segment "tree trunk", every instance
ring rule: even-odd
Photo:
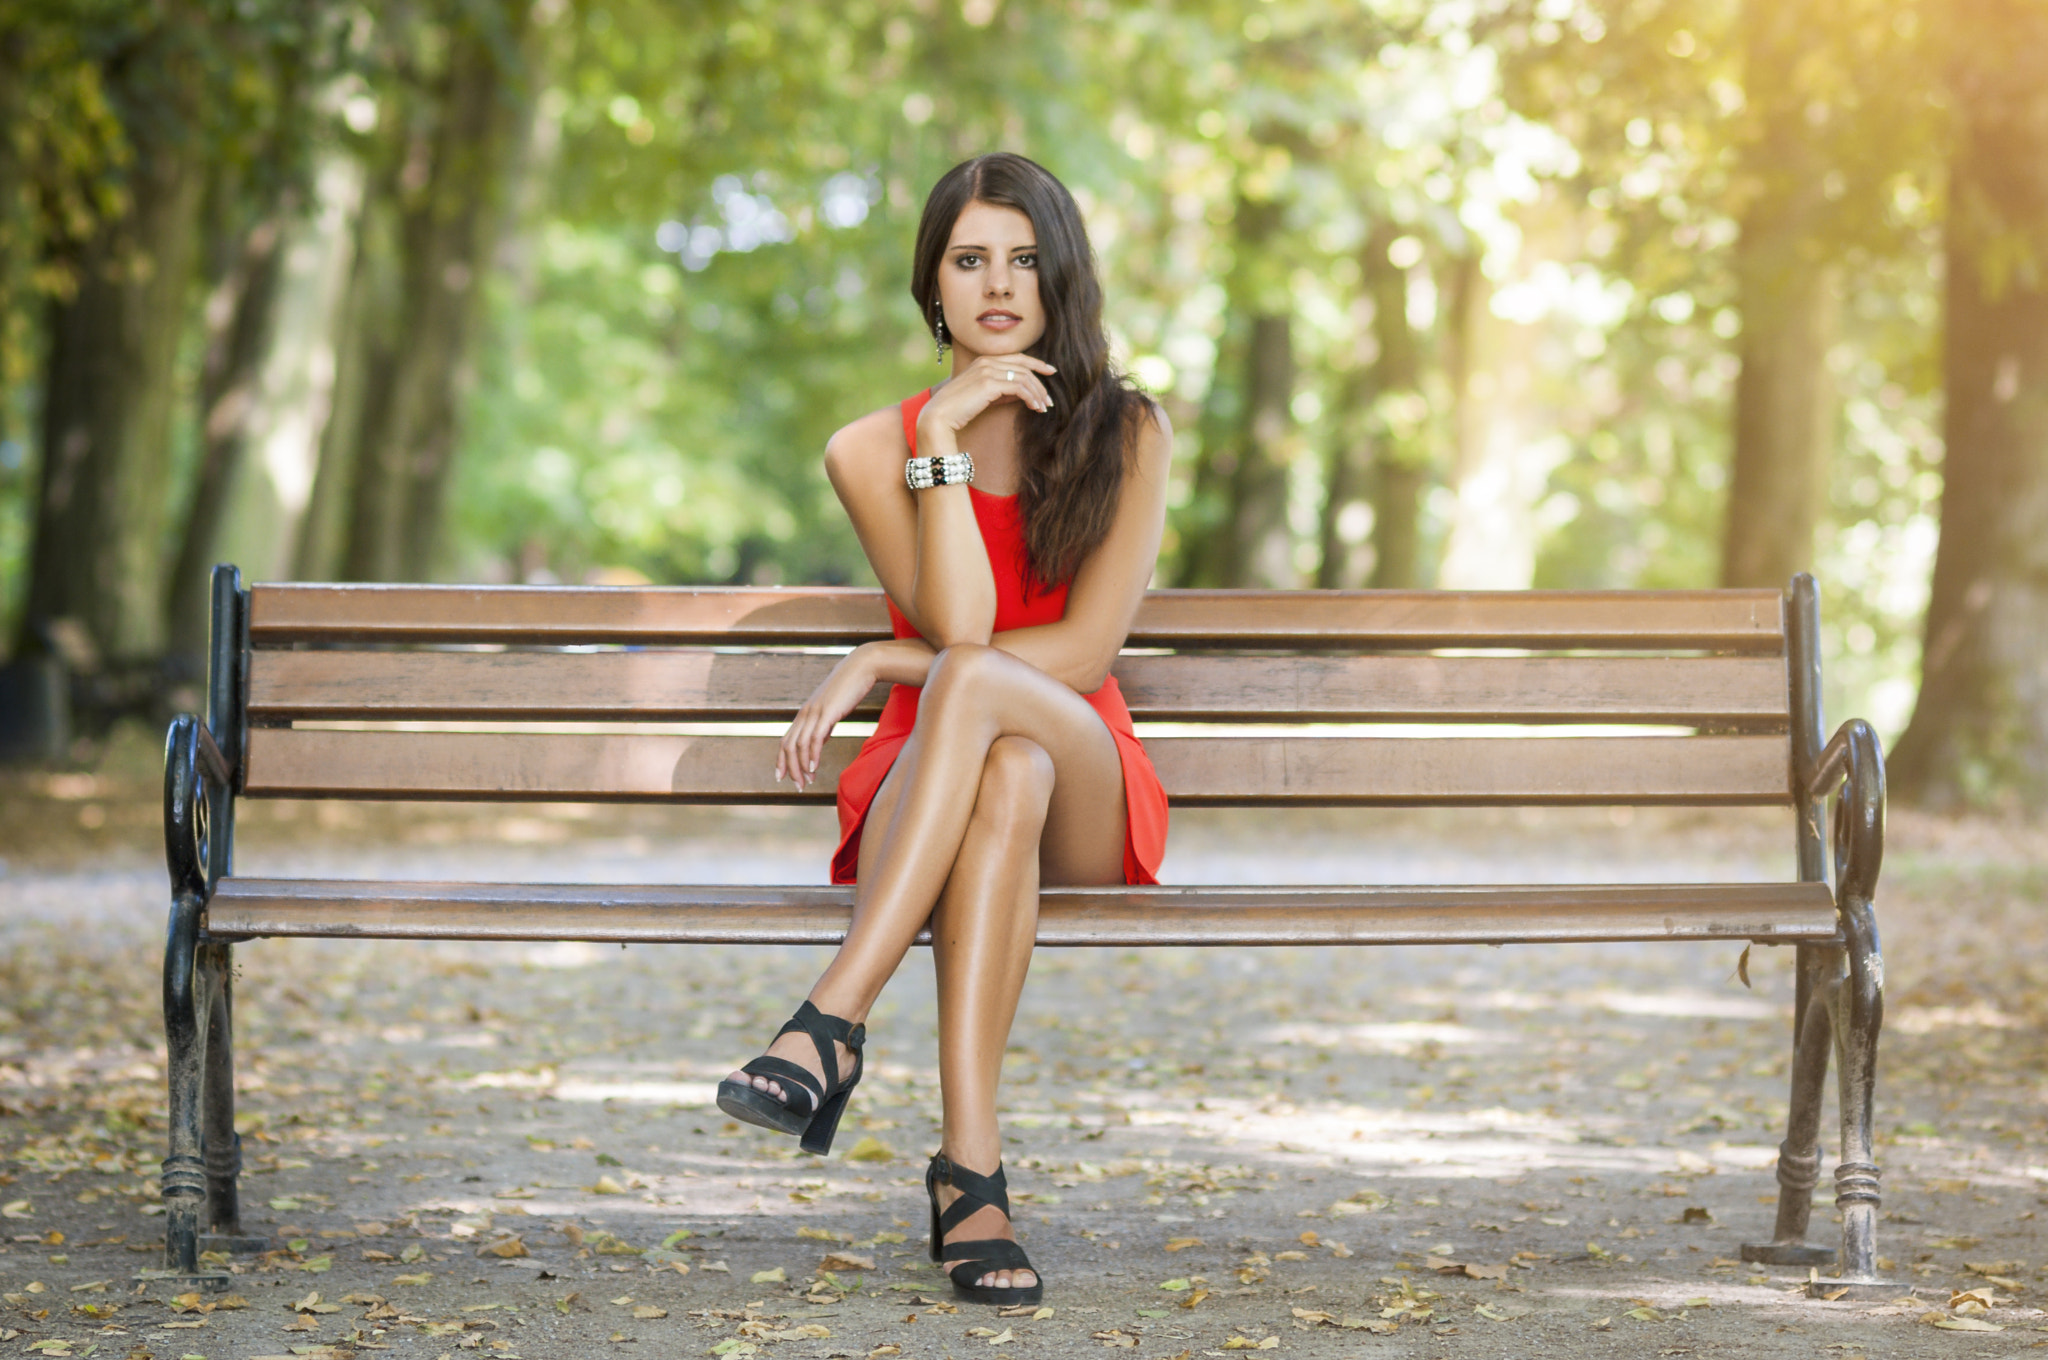
[[[317,557],[325,539],[318,523],[310,525],[298,575],[303,579],[389,580],[397,577],[394,524],[402,506],[402,464],[396,455],[395,388],[401,316],[396,167],[372,180],[356,228],[355,253],[343,306],[333,410],[323,438],[314,494],[316,517],[325,517],[331,499],[335,524],[330,558]]]
[[[38,635],[68,619],[81,626],[102,657],[126,661],[154,657],[164,648],[162,579],[171,472],[170,437],[176,390],[174,364],[194,272],[204,171],[185,110],[165,107],[165,90],[197,95],[202,80],[185,59],[196,15],[179,13],[120,56],[105,74],[110,95],[123,116],[135,155],[129,174],[130,212],[77,248],[78,291],[49,309],[35,537],[24,617],[25,635]]]
[[[1754,196],[1742,217],[1735,262],[1742,330],[1734,415],[1735,439],[1722,549],[1721,583],[1725,586],[1782,588],[1795,572],[1811,570],[1815,529],[1825,509],[1837,401],[1825,362],[1839,324],[1839,278],[1822,234],[1824,168],[1808,118],[1809,96],[1798,70],[1811,48],[1812,6],[1749,0],[1742,15],[1747,38],[1745,87],[1761,106],[1761,135],[1744,150],[1744,170]]]
[[[285,224],[268,349],[254,377],[256,394],[243,470],[229,493],[226,523],[217,551],[218,560],[236,562],[252,580],[291,579],[295,574],[299,546],[312,529],[312,497],[323,430],[330,413],[341,302],[353,253],[353,227],[361,204],[361,166],[352,156],[323,152],[310,166],[308,208]]]
[[[34,236],[25,167],[17,153],[17,137],[12,134],[23,118],[23,86],[26,80],[27,34],[0,26],[0,130],[7,130],[0,138],[0,392],[9,391],[27,375],[26,265]],[[19,436],[9,425],[10,403],[0,399],[0,442]]]
[[[481,278],[490,261],[524,80],[510,63],[520,51],[531,7],[523,0],[496,0],[479,20],[451,24],[451,48],[429,137],[403,172],[407,183],[424,153],[424,183],[405,199],[399,235],[403,266],[388,360],[373,341],[361,377],[362,417],[356,431],[345,571],[354,580],[427,579],[437,561],[461,403],[470,382],[469,347],[481,306]]]
[[[209,627],[210,569],[217,557],[234,488],[240,476],[260,406],[258,382],[269,348],[283,261],[282,236],[294,203],[291,196],[280,194],[241,232],[233,261],[214,287],[206,308],[208,342],[200,382],[200,460],[182,537],[166,587],[170,655],[191,674],[202,675]]]
[[[1373,298],[1375,335],[1378,350],[1374,424],[1377,442],[1373,493],[1375,561],[1369,584],[1375,588],[1412,588],[1421,584],[1420,504],[1428,479],[1428,452],[1419,435],[1421,344],[1408,318],[1409,271],[1388,259],[1388,249],[1401,233],[1399,228],[1389,225],[1375,247],[1368,247],[1364,276]]]
[[[1231,479],[1232,518],[1225,544],[1223,579],[1229,586],[1287,588],[1299,585],[1299,575],[1292,561],[1292,539],[1287,517],[1288,483],[1292,436],[1291,404],[1295,374],[1290,317],[1282,312],[1253,317],[1246,366],[1244,423],[1239,437],[1240,454]]]
[[[1282,203],[1241,198],[1236,206],[1234,260],[1226,283],[1231,315],[1202,422],[1203,436],[1189,512],[1183,519],[1179,583],[1190,587],[1293,583],[1286,529],[1286,452],[1293,378],[1292,340],[1283,287],[1276,284],[1272,251],[1285,214]],[[1272,569],[1277,540],[1280,580],[1266,581],[1260,568]]]
[[[1940,537],[1924,638],[1923,680],[1913,717],[1890,762],[1894,787],[1905,800],[1939,810],[1998,805],[2037,809],[2048,803],[2048,279],[2048,12],[2025,0],[1969,0],[1956,6],[1954,30],[1965,44],[1952,69],[1953,101],[1960,127],[1952,164],[1945,255],[1945,455]]]

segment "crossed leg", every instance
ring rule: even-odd
[[[927,919],[931,920],[938,985],[944,1152],[960,1165],[987,1174],[999,1164],[1001,1141],[994,1107],[1002,1059],[1034,944],[1038,885],[1121,882],[1127,812],[1115,739],[1086,700],[1036,668],[989,646],[961,646],[940,654],[922,694],[917,724],[870,808],[863,835],[854,918],[847,939],[809,997],[825,1013],[862,1021]],[[985,1207],[950,1234],[961,1241],[1014,1236],[1002,1214]],[[816,1070],[816,1055],[806,1037],[786,1036],[768,1051]],[[984,1286],[1030,1286],[1032,1273],[1002,1271],[981,1277]],[[779,1095],[776,1084],[756,1077],[755,1085]]]

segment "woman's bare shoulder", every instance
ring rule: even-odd
[[[1138,466],[1150,474],[1162,473],[1170,463],[1173,443],[1173,427],[1164,406],[1149,396],[1145,396],[1136,427],[1133,452]]]
[[[901,473],[901,462],[907,455],[907,442],[903,431],[901,406],[891,405],[864,415],[844,426],[832,435],[826,444],[825,457],[827,470],[835,479],[842,473],[860,474],[880,470]]]

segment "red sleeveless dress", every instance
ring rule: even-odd
[[[1168,820],[1167,796],[1138,738],[1116,679],[1111,675],[1096,692],[1082,697],[1099,713],[1115,740],[1122,769],[1128,814],[1124,853],[1124,882],[1133,885],[1154,885],[1164,851]],[[861,835],[868,809],[915,724],[921,687],[893,685],[875,730],[837,782],[837,805],[841,839],[831,863],[831,881],[837,885],[856,882]],[[1068,585],[1027,594],[1025,542],[1016,497],[985,493],[969,484],[969,494],[994,575],[997,603],[993,632],[1055,623],[1064,617]],[[931,395],[928,390],[900,404],[907,441],[915,456],[917,416]],[[896,639],[921,637],[892,601],[887,603]]]

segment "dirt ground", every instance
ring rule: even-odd
[[[872,1066],[830,1160],[724,1119],[710,1101],[717,1077],[761,1048],[821,966],[821,950],[260,941],[236,953],[245,1224],[274,1250],[235,1261],[230,1295],[184,1296],[133,1276],[160,1261],[163,1056],[158,984],[165,885],[151,742],[132,736],[91,772],[0,776],[0,1354],[227,1360],[276,1355],[876,1357],[1274,1352],[1298,1356],[1985,1356],[2048,1347],[2048,1042],[2048,836],[2038,828],[1893,817],[1879,909],[1890,981],[1878,1096],[1888,1300],[1806,1299],[1806,1272],[1741,1265],[1738,1243],[1769,1237],[1785,1098],[1791,951],[1757,950],[1744,988],[1733,946],[1044,952],[1036,962],[1006,1069],[1007,1161],[1025,1243],[1047,1279],[1045,1307],[1013,1316],[954,1302],[924,1251],[923,1159],[937,1145],[932,987],[916,953],[870,1022]],[[237,869],[275,875],[618,881],[819,882],[830,844],[829,814],[639,809],[369,808],[306,804],[245,807]],[[1742,814],[1177,814],[1167,881],[1536,881],[1783,878],[1791,865],[1788,818]],[[1832,1240],[1831,1157],[1815,1237]]]

